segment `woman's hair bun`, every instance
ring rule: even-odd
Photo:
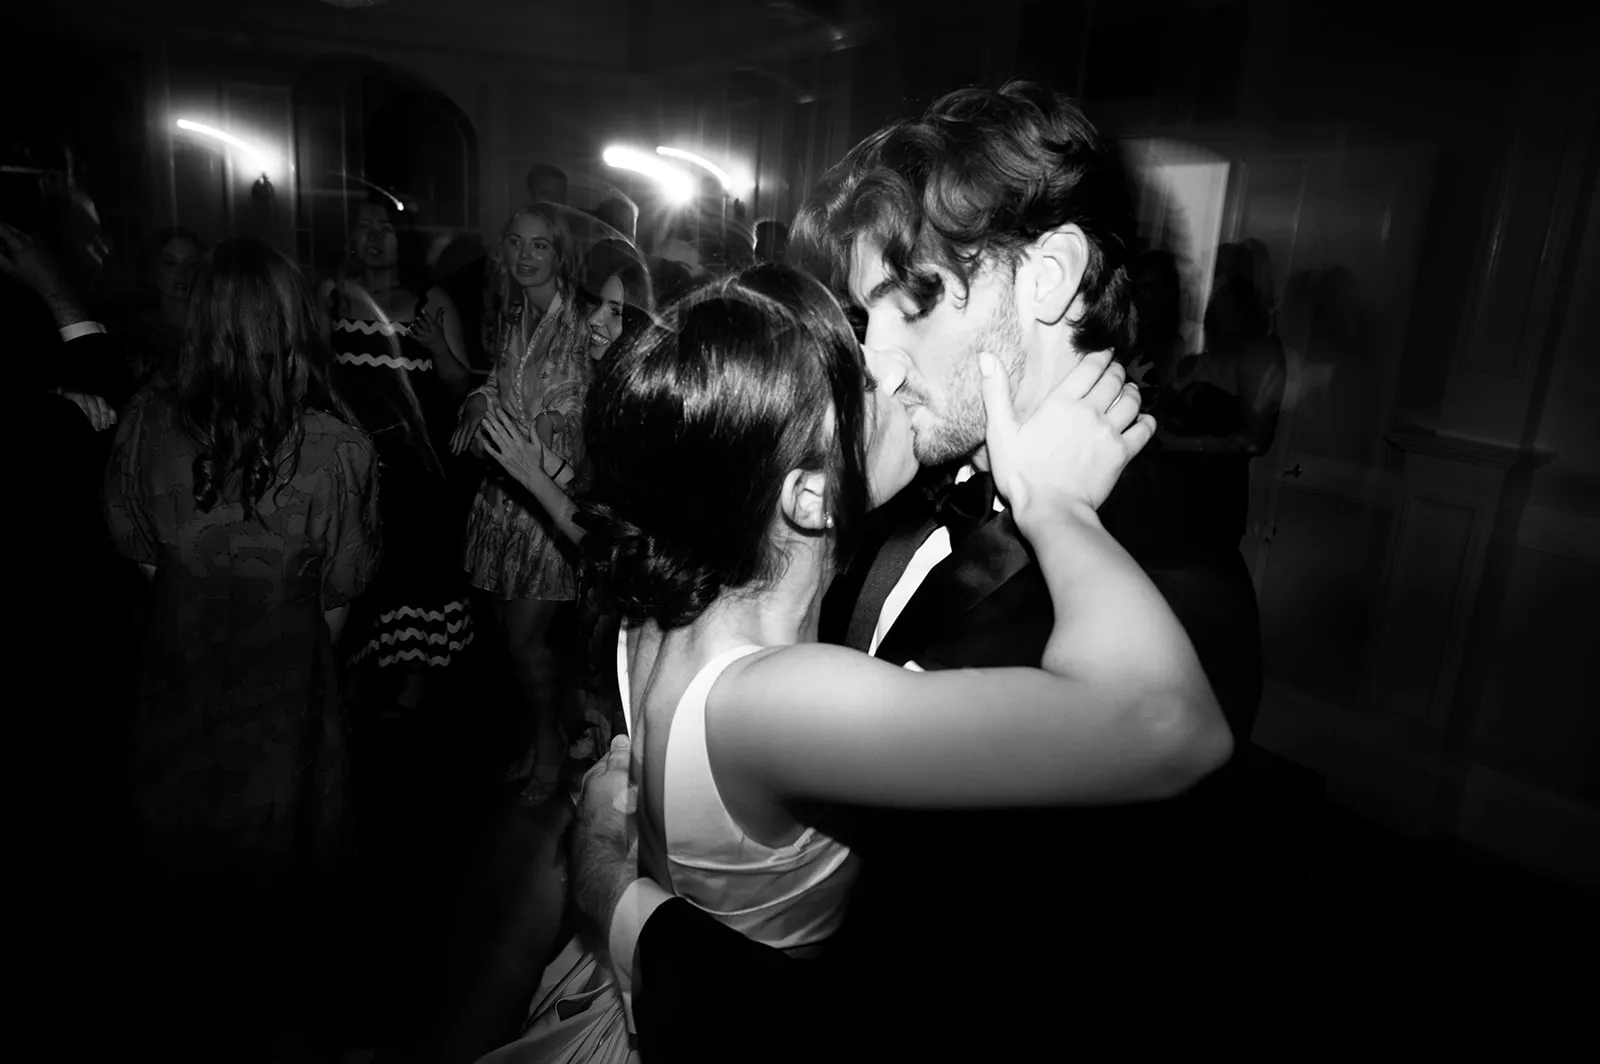
[[[583,547],[587,572],[609,609],[631,622],[653,620],[669,630],[693,622],[716,598],[723,586],[722,578],[708,566],[671,549],[640,526],[619,516],[611,506],[590,502],[577,519],[586,531]]]

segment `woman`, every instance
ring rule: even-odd
[[[453,554],[465,521],[467,501],[457,486],[466,472],[452,469],[439,457],[454,424],[454,410],[469,382],[461,321],[449,296],[409,275],[388,201],[372,198],[361,204],[353,215],[349,250],[353,269],[321,286],[320,297],[331,313],[336,387],[379,448],[384,484],[385,564],[353,623],[350,663],[366,667],[362,676],[376,681],[383,717],[411,717],[428,696],[431,676],[456,662],[474,638],[466,587]]]
[[[150,280],[157,298],[157,304],[141,315],[133,332],[132,355],[135,378],[142,384],[158,373],[173,370],[183,341],[192,287],[203,252],[200,240],[192,231],[181,227],[167,227],[158,232],[151,243],[155,256],[150,272]]]
[[[676,322],[616,355],[593,389],[587,442],[593,487],[583,513],[586,553],[601,566],[607,597],[629,620],[624,691],[632,722],[641,870],[757,941],[803,955],[820,949],[839,926],[856,868],[854,856],[809,819],[818,807],[1009,808],[1148,799],[1181,792],[1228,757],[1231,739],[1183,629],[1141,570],[1100,527],[1093,511],[1154,428],[1109,378],[1080,402],[1076,370],[1020,429],[1010,408],[1008,384],[992,357],[981,363],[990,418],[988,452],[997,487],[1033,548],[1053,599],[1075,604],[1059,613],[1040,668],[917,672],[816,640],[819,603],[873,500],[885,500],[908,484],[916,469],[905,409],[868,376],[845,314],[818,283],[786,267],[767,265],[710,285],[678,307]],[[597,961],[570,947],[547,972],[528,1035],[486,1059],[497,1061],[627,1059],[622,1011]],[[1107,631],[1140,631],[1141,642],[1107,643]]]
[[[653,309],[648,272],[630,245],[609,240],[597,243],[586,258],[583,294],[587,308],[588,358],[596,364],[613,350],[625,332],[636,333],[645,326]],[[567,490],[578,475],[582,457],[576,452],[552,456],[536,434],[527,437],[516,432],[514,423],[505,409],[495,409],[481,422],[480,441],[486,454],[531,494],[552,518],[557,528],[574,546],[582,542],[583,530],[573,521],[578,506]],[[563,434],[574,443],[581,441],[581,407],[578,425],[569,426]],[[545,468],[553,465],[560,474],[552,477]]]
[[[567,749],[576,780],[589,762],[607,748],[620,722],[613,720],[610,691],[614,683],[615,618],[608,615],[591,589],[581,597],[575,628],[580,645],[568,649],[586,662],[584,668],[567,670],[569,682],[560,685],[563,729],[572,739]],[[586,256],[584,296],[588,307],[589,359],[596,364],[628,336],[635,335],[648,323],[653,306],[648,274],[636,250],[621,240],[602,240]],[[519,433],[507,414],[497,409],[483,420],[480,435],[485,453],[531,494],[559,531],[574,547],[581,542],[584,531],[573,522],[578,507],[569,490],[581,473],[581,454],[555,455],[546,450],[536,434],[530,438]],[[581,440],[581,431],[572,427],[567,438]],[[557,470],[559,477],[552,477],[546,467]]]
[[[1164,460],[1174,466],[1166,505],[1177,510],[1176,537],[1195,549],[1234,558],[1246,529],[1249,510],[1250,462],[1270,451],[1277,431],[1286,379],[1286,354],[1274,327],[1275,302],[1270,259],[1264,245],[1253,239],[1219,248],[1213,290],[1204,315],[1205,351],[1178,361],[1168,376],[1159,406],[1165,425],[1157,437]]]
[[[451,445],[454,452],[483,452],[479,429],[492,410],[501,412],[521,439],[537,438],[549,456],[546,471],[557,483],[567,483],[577,451],[583,392],[591,375],[590,332],[576,285],[578,263],[562,209],[540,202],[513,215],[504,227],[492,268],[498,356],[487,383],[467,398]],[[519,689],[535,727],[531,796],[536,799],[555,790],[566,756],[560,733],[554,657],[550,643],[555,619],[577,596],[576,555],[549,513],[497,465],[486,476],[469,512],[463,559],[470,584],[492,598]]]
[[[319,898],[340,880],[345,864],[345,739],[334,650],[350,603],[371,581],[379,556],[377,457],[371,441],[340,412],[330,382],[332,365],[315,296],[290,260],[258,241],[236,238],[218,244],[200,275],[175,384],[157,384],[136,397],[121,421],[104,489],[107,515],[117,548],[149,576],[150,596],[134,714],[135,806],[139,850],[152,905],[148,925],[180,985],[172,1000],[200,1011],[168,1024],[167,1035],[195,1034],[195,1059],[265,1057],[293,1017],[293,998],[326,962],[306,935]]]

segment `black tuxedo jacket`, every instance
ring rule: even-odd
[[[1144,983],[1170,959],[1205,947],[1190,933],[1198,923],[1195,896],[1179,885],[1194,880],[1199,857],[1196,804],[1188,799],[1121,808],[921,813],[818,809],[807,819],[849,842],[863,856],[863,871],[844,926],[827,959],[803,964],[755,944],[679,899],[664,903],[642,930],[635,959],[637,1024],[646,1061],[748,1058],[752,1046],[762,1046],[764,1058],[816,1059],[817,1054],[862,1059],[943,1058],[976,1050],[1001,1060],[1027,1047],[1052,1045],[1067,1027],[1117,1023],[1123,1004],[1151,1001]],[[1008,514],[994,516],[927,576],[877,650],[880,657],[929,669],[1039,664],[1054,613],[1041,571]],[[1146,569],[1184,623],[1224,704],[1240,707],[1259,697],[1258,639],[1252,590],[1243,566],[1152,550]],[[836,580],[823,607],[823,638],[841,643],[879,545],[919,519],[920,494],[914,487],[885,507],[859,560]],[[1101,512],[1108,528],[1141,519],[1138,509],[1108,502]]]

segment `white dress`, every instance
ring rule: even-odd
[[[810,954],[838,929],[859,861],[840,842],[809,827],[790,845],[772,848],[747,837],[723,805],[709,762],[705,731],[705,705],[710,692],[729,665],[763,648],[752,645],[729,650],[706,664],[685,689],[668,734],[663,791],[665,845],[671,883],[662,885],[757,942],[800,955]],[[638,1062],[637,1052],[632,1049],[626,1007],[605,958],[583,948],[575,937],[545,971],[521,1038],[482,1057],[479,1064],[536,1064],[593,1062]],[[624,706],[629,706],[625,632],[619,638],[619,678]]]

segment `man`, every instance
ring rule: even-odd
[[[963,90],[940,99],[921,119],[894,123],[857,146],[827,177],[794,226],[801,260],[845,290],[862,323],[869,367],[907,406],[925,478],[881,509],[878,543],[837,579],[823,608],[822,635],[921,669],[1038,664],[1053,619],[1051,602],[1036,565],[982,468],[985,421],[976,356],[992,351],[1006,367],[1021,418],[1088,352],[1127,348],[1134,323],[1121,175],[1095,130],[1071,102],[1038,86],[1016,83],[998,91]],[[1197,951],[1213,914],[1193,891],[1174,841],[1189,822],[1184,802],[1168,808],[960,814],[848,813],[835,829],[863,854],[863,877],[831,959],[806,965],[749,942],[646,879],[630,883],[616,821],[590,801],[573,859],[580,907],[609,929],[613,966],[631,984],[641,1052],[646,1060],[760,1056],[945,1059],[976,1051],[991,1059],[1011,1059],[1027,1048],[1061,1051],[1092,1028],[1128,1013],[1159,1022],[1173,997],[1173,971]],[[1253,612],[1208,610],[1216,582],[1190,573],[1151,573],[1194,638],[1197,624],[1219,624],[1229,635],[1200,656],[1224,706],[1249,699],[1250,669],[1235,663],[1233,645],[1253,639]]]
[[[550,164],[542,163],[531,168],[526,177],[526,188],[530,202],[546,202],[561,205],[567,205],[569,186],[567,175],[559,168]]]
[[[94,990],[74,958],[95,949],[112,959],[131,955],[125,935],[136,907],[124,889],[111,899],[97,884],[127,881],[122,710],[133,668],[138,605],[145,591],[143,575],[114,554],[99,500],[118,409],[132,389],[123,345],[93,318],[81,293],[90,290],[99,234],[86,200],[66,196],[44,202],[47,215],[84,213],[61,227],[0,208],[0,315],[18,396],[11,427],[29,446],[12,479],[21,534],[26,537],[20,598],[30,604],[18,656],[27,674],[62,710],[18,714],[9,740],[25,754],[12,777],[32,801],[13,838],[23,854],[22,903],[40,932],[21,934],[22,962],[56,990],[32,1019],[45,1030],[70,1022]],[[124,994],[108,1005],[107,1022],[123,1024],[137,1014]],[[13,219],[34,233],[7,224]]]

